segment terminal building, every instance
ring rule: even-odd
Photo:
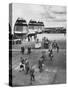
[[[41,33],[44,29],[44,23],[39,21],[37,22],[38,24],[38,32]]]
[[[39,21],[38,22],[33,20],[30,20],[28,24],[28,28],[30,32],[31,31],[38,32],[39,33],[40,31],[41,33],[44,28],[44,23]]]
[[[32,32],[33,31],[35,31],[36,32],[38,28],[37,23],[36,21],[32,20],[30,20],[28,24],[28,30]]]
[[[23,39],[21,40],[28,38],[33,38],[31,37],[35,38],[37,35],[37,34],[42,32],[44,28],[44,23],[39,21],[38,22],[34,20],[30,20],[28,24],[27,24],[26,20],[22,19],[23,18],[18,18],[15,23],[14,28],[14,37],[16,37],[18,39]]]
[[[14,28],[14,35],[19,38],[23,39],[24,35],[26,35],[28,31],[28,26],[26,20],[22,19],[23,18],[18,18],[15,23]]]

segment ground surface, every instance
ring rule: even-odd
[[[30,63],[30,65],[34,66],[36,71],[35,76],[35,81],[31,84],[36,85],[41,85],[45,84],[43,85],[50,84],[57,84],[61,83],[59,84],[67,82],[66,81],[66,50],[64,49],[60,49],[59,53],[58,54],[55,50],[54,52],[54,56],[53,61],[49,61],[51,60],[49,59],[47,50],[41,49],[32,49],[32,53],[29,55],[26,54],[22,55],[20,51],[13,51],[12,54],[13,54],[12,57],[12,66],[13,70],[12,68],[13,81],[13,85],[15,86],[19,86],[24,85],[22,86],[26,85],[24,86],[29,85],[30,85],[30,75],[29,74],[27,75],[24,74],[24,71],[20,72],[19,73],[17,69],[20,61],[20,58],[21,56],[25,58],[27,57]],[[39,71],[37,65],[39,59],[41,55],[41,53],[43,50],[46,51],[46,57],[47,59],[45,63],[44,70],[42,73],[39,73]]]

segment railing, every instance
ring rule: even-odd
[[[13,43],[12,44],[12,45],[21,44],[22,43],[21,39],[15,39],[13,40],[8,41]]]

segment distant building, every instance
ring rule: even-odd
[[[62,27],[47,27],[49,28],[45,28],[44,31],[44,32],[49,33],[66,33],[66,28]]]
[[[14,35],[18,36],[19,38],[23,38],[23,35],[27,34],[28,30],[28,26],[26,20],[22,19],[23,18],[18,18],[15,23],[14,28]]]
[[[38,32],[42,32],[44,29],[44,23],[39,21],[37,22],[38,24]]]
[[[28,24],[28,29],[30,30],[37,31],[38,28],[37,23],[36,21],[32,20],[30,20]]]
[[[28,27],[29,31],[41,32],[42,31],[44,27],[44,23],[43,22],[39,22],[38,20],[38,22],[33,20],[30,20],[28,24]]]

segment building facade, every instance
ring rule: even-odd
[[[30,20],[28,24],[28,30],[34,31],[37,32],[41,32],[44,28],[44,23],[39,21],[38,22],[33,20]]]
[[[44,29],[44,23],[39,21],[37,22],[38,24],[38,32],[42,32]]]
[[[23,18],[18,18],[15,23],[14,28],[14,35],[18,36],[19,38],[23,38],[24,35],[27,34],[28,30],[28,26],[26,20],[22,19]]]

